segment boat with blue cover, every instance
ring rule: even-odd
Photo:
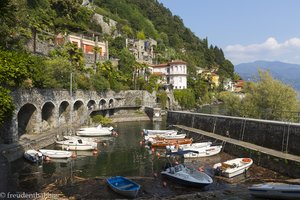
[[[106,180],[110,188],[117,193],[130,198],[136,198],[141,187],[140,185],[133,181],[122,176],[115,176],[113,177],[107,178]]]

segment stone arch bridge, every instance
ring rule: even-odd
[[[98,93],[94,91],[83,91],[77,90],[70,95],[70,92],[66,90],[42,90],[35,89],[31,90],[17,90],[11,93],[16,107],[12,120],[7,121],[0,131],[0,135],[4,143],[11,143],[18,142],[19,138],[24,134],[39,134],[45,131],[53,130],[61,126],[68,125],[79,125],[85,123],[89,115],[93,112],[101,112],[102,115],[108,116],[112,115],[120,109],[138,109],[145,106],[153,108],[156,103],[156,95],[148,93],[147,91],[134,91],[136,90],[122,91],[117,93],[112,91],[102,93]]]

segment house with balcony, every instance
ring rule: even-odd
[[[65,35],[59,34],[56,38],[56,43],[57,45],[61,45],[67,42],[70,42],[75,45],[80,49],[82,49],[85,58],[85,62],[87,66],[91,66],[98,62],[102,62],[107,60],[109,59],[108,42],[106,41],[99,41],[97,36],[91,37],[89,37],[81,35],[69,34],[71,35]],[[96,46],[97,47],[97,51],[95,51]]]
[[[179,60],[175,60],[168,63],[156,65],[152,65],[149,67],[150,73],[154,74],[158,74],[161,76],[162,84],[168,85],[172,86],[173,89],[187,89],[187,63],[183,61]]]

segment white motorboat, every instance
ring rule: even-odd
[[[182,150],[195,149],[205,147],[210,147],[212,143],[213,142],[201,142],[197,143],[187,144],[176,145],[178,146],[174,145],[168,146],[166,148],[168,151],[175,152],[178,150]]]
[[[216,174],[219,174],[228,178],[230,178],[241,174],[248,170],[251,165],[253,164],[253,160],[250,158],[238,158],[234,159],[219,163],[215,164],[213,167],[215,170]]]
[[[50,158],[57,158],[61,159],[68,158],[72,156],[72,152],[60,150],[44,149],[40,149],[39,151],[45,156],[49,157]]]
[[[145,135],[144,137],[145,141],[149,141],[151,142],[155,140],[156,139],[182,139],[186,137],[186,134],[177,134],[176,132],[172,132],[170,133],[163,134],[149,135]]]
[[[72,140],[76,139],[74,140],[79,139],[85,140],[91,142],[96,142],[96,143],[101,141],[101,139],[96,137],[88,137],[74,136],[63,136],[63,139],[66,140]]]
[[[62,148],[62,149],[67,150],[92,150],[97,149],[97,144],[96,142],[92,142],[82,139],[69,139],[71,140],[56,141],[56,144]]]
[[[41,164],[43,160],[43,157],[42,153],[33,149],[30,149],[24,152],[24,158],[25,158],[30,161],[30,162],[35,163]]]
[[[77,132],[76,130],[76,135],[79,136],[107,136],[112,135],[112,132],[114,128],[112,127],[103,127],[100,125],[96,126],[98,127],[92,127],[80,128]]]
[[[143,129],[143,131],[142,131],[144,135],[156,135],[171,134],[176,134],[179,132],[176,130],[157,130]]]
[[[249,191],[252,196],[260,198],[273,199],[282,199],[286,200],[287,199],[300,199],[300,185],[298,184],[293,184],[277,183],[269,182],[271,183],[256,184],[249,187],[248,188]]]
[[[222,148],[222,146],[205,146],[207,147],[193,148],[188,148],[184,150],[192,150],[198,152],[198,153],[191,152],[191,153],[184,154],[184,158],[193,158],[206,157],[215,155],[221,152]]]
[[[166,167],[166,169],[161,172],[162,176],[167,178],[176,183],[188,186],[197,187],[203,187],[213,183],[213,179],[208,175],[204,172],[199,171],[195,169],[193,169],[186,167],[183,163],[178,165]],[[183,155],[186,153],[190,153],[190,151],[182,151],[180,152],[174,152],[168,153],[169,157],[171,155]]]

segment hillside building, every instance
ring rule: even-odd
[[[153,60],[155,57],[154,50],[154,46],[157,46],[157,42],[155,40],[151,39],[142,40],[126,39],[126,46],[129,50],[134,56],[137,62],[149,64],[153,64]]]
[[[155,74],[161,76],[161,81],[162,84],[171,85],[173,89],[187,89],[187,63],[183,61],[177,60],[178,61],[173,61],[165,64],[153,65],[149,66],[150,73]]]

